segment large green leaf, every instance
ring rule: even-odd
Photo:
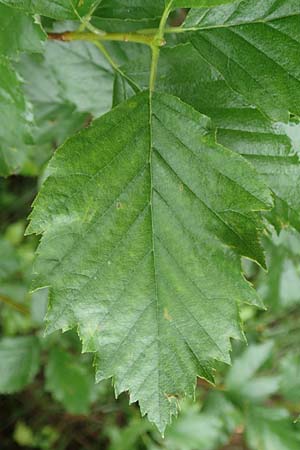
[[[185,26],[198,30],[191,34],[191,41],[202,57],[218,70],[233,89],[243,94],[248,101],[261,109],[267,115],[276,120],[288,121],[288,113],[300,114],[300,81],[299,62],[300,40],[299,28],[300,20],[300,3],[296,0],[285,0],[281,1],[273,0],[239,0],[233,3],[209,9],[193,10]]]
[[[29,336],[25,337],[3,338],[0,341],[0,392],[6,394],[15,392],[22,389],[34,379],[39,367],[39,346],[37,338]]]
[[[26,158],[26,144],[31,143],[31,138],[29,130],[32,121],[32,117],[24,98],[21,88],[21,84],[17,75],[6,58],[0,56],[0,122],[2,125],[0,128],[0,175],[5,176],[18,171],[22,166]]]
[[[46,38],[40,26],[34,22],[33,18],[28,15],[1,4],[0,5],[0,54],[9,57],[15,57],[20,52],[42,52],[42,41]]]
[[[279,229],[289,224],[300,230],[300,179],[299,146],[300,127],[296,121],[286,124],[272,122],[250,103],[239,94],[230,89],[221,75],[201,58],[189,43],[169,48],[162,49],[156,85],[158,90],[176,95],[186,102],[190,104],[202,113],[212,118],[213,124],[216,128],[216,137],[217,141],[228,148],[236,151],[248,159],[262,175],[266,183],[276,195],[275,203],[276,207],[269,218]],[[147,86],[149,74],[149,61],[147,55],[143,55],[135,61],[126,65],[121,69],[143,89]],[[124,90],[124,83],[116,82],[114,101],[132,93],[126,84]],[[190,67],[188,72],[185,67]]]
[[[129,390],[131,401],[139,401],[143,413],[163,431],[177,407],[176,397],[186,393],[193,394],[196,374],[212,380],[209,362],[214,358],[229,362],[230,337],[241,337],[238,322],[237,302],[260,304],[260,300],[241,274],[239,259],[229,247],[250,255],[257,246],[255,229],[257,220],[254,211],[271,206],[270,194],[253,168],[242,157],[214,143],[207,133],[208,119],[174,97],[167,95],[155,95],[150,105],[147,92],[129,100],[94,122],[92,126],[68,141],[55,155],[48,169],[49,175],[35,203],[28,233],[44,233],[37,254],[35,288],[51,285],[50,308],[47,318],[48,331],[78,327],[85,351],[96,351],[99,356],[97,375],[98,380],[114,376],[116,393]]]
[[[39,14],[50,17],[56,19],[77,19],[87,14],[92,9],[93,5],[97,3],[97,0],[54,0],[0,0],[0,2],[5,4],[27,12],[33,14]]]

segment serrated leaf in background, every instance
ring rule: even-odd
[[[176,95],[202,113],[212,118],[212,123],[216,130],[216,140],[226,147],[239,153],[255,166],[275,195],[275,207],[271,213],[267,212],[267,217],[279,230],[290,224],[300,231],[300,173],[299,150],[300,127],[297,118],[287,124],[272,122],[251,104],[247,103],[243,97],[230,89],[221,75],[201,58],[188,42],[171,48],[165,48],[161,50],[160,62],[156,85],[158,90]],[[147,85],[149,74],[149,60],[147,55],[142,55],[133,62],[123,66],[122,70],[142,88]],[[119,80],[115,80],[115,100],[121,101],[124,96],[133,95],[126,82],[121,85]],[[187,72],[186,67],[191,68]]]
[[[287,122],[289,118],[289,113],[300,114],[300,89],[299,56],[300,44],[297,44],[300,13],[300,3],[294,0],[286,0],[279,3],[275,0],[260,0],[240,1],[213,8],[209,10],[193,10],[184,26],[200,30],[191,33],[191,41],[201,56],[221,73],[232,88],[243,95],[248,102],[252,103],[274,120]]]

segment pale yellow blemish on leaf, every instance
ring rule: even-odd
[[[164,313],[164,318],[169,321],[172,321],[172,318],[169,313],[167,308],[165,306],[164,311],[163,315]]]

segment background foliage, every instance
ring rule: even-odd
[[[140,416],[138,405],[128,406],[128,394],[122,394],[116,401],[110,380],[95,384],[92,354],[81,354],[81,343],[74,331],[43,336],[43,321],[48,301],[48,289],[30,291],[34,254],[39,240],[34,236],[24,237],[30,206],[47,172],[46,165],[56,148],[77,131],[86,128],[91,121],[148,84],[150,50],[135,43],[109,42],[106,46],[118,67],[114,69],[98,48],[87,42],[47,42],[45,33],[77,29],[82,24],[77,20],[89,12],[93,2],[78,2],[75,9],[69,1],[50,2],[41,0],[36,2],[1,1],[0,6],[0,166],[0,281],[1,334],[0,347],[0,449],[36,448],[40,449],[179,450],[298,450],[300,446],[300,425],[295,421],[300,413],[300,239],[297,197],[299,136],[297,98],[288,123],[284,123],[286,106],[290,101],[289,93],[281,96],[276,108],[257,91],[257,99],[248,98],[239,76],[235,78],[218,62],[223,77],[209,66],[210,51],[203,43],[214,39],[213,32],[205,31],[192,37],[193,46],[179,35],[167,37],[168,45],[162,49],[157,78],[158,89],[174,94],[213,119],[212,127],[218,127],[218,141],[249,159],[266,178],[277,195],[275,211],[266,214],[269,221],[263,234],[268,272],[249,260],[243,260],[243,268],[248,280],[252,282],[263,300],[267,311],[250,306],[241,306],[241,316],[249,345],[238,341],[233,343],[232,366],[217,363],[216,388],[198,379],[195,404],[190,398],[180,402],[181,414],[167,430],[164,440],[154,426]],[[110,2],[103,0],[94,11],[92,25],[109,30],[133,31],[142,27],[157,27],[164,7],[164,1],[153,1],[149,7],[142,2],[128,12],[119,1]],[[278,183],[282,166],[276,165],[278,156],[286,158],[284,163],[293,188]],[[200,22],[198,9],[190,12],[185,27],[197,27]],[[170,25],[181,23],[187,12],[179,9],[171,15]],[[258,155],[251,154],[251,146],[263,150],[270,158],[269,165]],[[180,7],[207,6],[207,2],[188,1],[175,3]],[[247,11],[240,10],[235,14],[240,20]],[[236,88],[232,91],[225,82],[229,80]],[[214,24],[208,13],[204,21]],[[12,22],[17,33],[10,32]],[[264,80],[262,71],[257,76]]]

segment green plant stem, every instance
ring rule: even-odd
[[[155,86],[160,49],[161,46],[165,45],[164,33],[189,31],[178,27],[166,27],[167,20],[172,9],[173,0],[170,0],[165,9],[160,22],[158,29],[150,29],[140,30],[136,32],[122,33],[118,32],[110,33],[100,30],[98,30],[88,26],[88,21],[82,21],[82,24],[79,30],[74,32],[52,33],[48,33],[48,38],[52,40],[60,40],[66,42],[80,40],[92,42],[98,47],[114,69],[115,70],[130,83],[135,91],[139,90],[138,86],[120,69],[101,42],[102,41],[112,41],[131,42],[144,44],[150,46],[152,51],[152,55],[149,84],[150,96],[153,91]],[[82,30],[86,27],[91,30],[87,32]]]
[[[10,298],[6,296],[1,294],[0,297],[0,301],[14,309],[23,314],[28,315],[29,315],[29,309],[23,305],[20,304],[16,302]]]
[[[150,77],[149,86],[150,92],[151,94],[154,90],[157,73],[157,69],[160,51],[159,48],[160,47],[154,46],[152,48],[152,57],[151,64]]]
[[[150,34],[145,35],[138,33],[106,33],[106,32],[98,34],[94,32],[83,32],[77,31],[75,32],[51,33],[48,34],[48,38],[54,40],[69,41],[73,41],[80,40],[92,42],[99,41],[112,41],[131,42],[145,44],[151,46],[156,35]]]
[[[152,57],[150,75],[149,87],[150,91],[150,96],[154,90],[157,73],[158,62],[159,58],[160,51],[160,47],[165,44],[164,36],[165,28],[170,12],[171,12],[173,0],[171,0],[167,5],[162,16],[157,32],[152,40],[151,48],[152,50]],[[147,37],[147,33],[142,35]]]
[[[165,27],[164,30],[164,34],[181,33],[189,32],[193,31],[197,31],[200,29],[196,27],[183,28],[185,27],[179,26],[177,27]],[[146,29],[141,29],[136,31],[136,34],[151,35],[153,35],[157,33],[158,29],[156,28],[148,28]]]

